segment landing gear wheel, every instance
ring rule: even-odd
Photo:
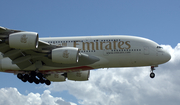
[[[29,83],[33,83],[33,78],[31,77],[29,77],[28,81]]]
[[[43,76],[42,73],[37,73],[37,77],[40,78],[44,77]]]
[[[36,78],[35,77],[34,82],[35,84],[39,84],[39,80]]]
[[[51,83],[52,82],[48,80],[44,77],[47,76],[37,71],[32,71],[28,72],[28,71],[24,73],[25,74],[19,73],[17,75],[17,77],[24,82],[25,82],[29,81],[27,82],[32,83],[34,82],[36,84],[42,83],[41,84],[45,83],[46,85],[50,85]]]
[[[45,80],[42,78],[39,80],[41,84],[45,83]]]
[[[49,80],[45,80],[45,83],[46,85],[50,85],[51,83]]]
[[[153,73],[150,73],[150,77],[153,78],[155,77],[155,73],[151,72]]]
[[[27,74],[25,74],[24,77],[27,81],[29,79],[29,75]]]
[[[155,69],[155,67],[153,66],[151,66],[151,72],[150,70],[151,74],[150,72],[150,77],[153,78],[155,77],[155,73],[153,72]]]
[[[29,73],[33,76],[36,76],[36,72],[35,71],[31,71],[31,73]]]
[[[21,79],[23,78],[23,75],[20,73],[18,73],[17,76],[20,80]]]
[[[24,82],[27,82],[27,80],[24,76],[21,80]]]

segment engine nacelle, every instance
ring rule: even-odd
[[[68,80],[79,81],[87,81],[89,77],[90,73],[90,71],[89,70],[85,71],[71,72],[67,73],[67,76]]]
[[[33,32],[17,32],[19,33],[14,33],[9,35],[9,44],[10,48],[23,49],[33,49],[38,48],[38,40],[39,38],[37,33]]]
[[[67,79],[63,76],[62,75],[61,73],[57,73],[55,74],[51,74],[46,77],[46,79],[47,79],[54,82],[61,82],[66,80]]]
[[[52,50],[52,52],[51,57],[53,62],[57,63],[70,64],[77,63],[79,59],[79,52],[78,48],[70,47],[64,47],[62,48],[57,48]]]

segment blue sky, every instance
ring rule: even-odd
[[[175,47],[178,42],[178,38],[180,23],[179,18],[180,6],[178,0],[169,1],[171,0],[145,0],[123,0],[125,1],[115,0],[111,1],[107,0],[73,0],[47,1],[34,1],[36,0],[26,1],[20,0],[18,1],[1,1],[1,26],[23,30],[31,31],[35,31],[39,33],[41,37],[65,36],[69,36],[104,35],[114,35],[118,34],[132,35],[144,37],[151,39],[161,44],[170,44]],[[173,41],[171,36],[174,36]]]
[[[51,1],[47,0],[43,0],[39,1],[35,0],[28,1],[22,0],[15,1],[9,0],[5,0],[0,2],[1,6],[0,7],[1,12],[0,17],[0,26],[6,27],[11,29],[15,29],[27,31],[31,31],[38,32],[41,37],[53,37],[76,36],[84,36],[107,35],[130,35],[144,37],[152,40],[160,44],[169,45],[174,49],[180,41],[180,1],[178,0],[110,0],[55,0]],[[43,94],[44,90],[51,88],[42,85],[38,85],[26,83],[23,83],[12,74],[0,73],[0,88],[4,88],[13,87],[18,89],[21,94],[26,95],[31,92],[36,93]],[[52,89],[50,94],[55,97],[62,97],[65,101],[72,102],[79,104],[78,102],[81,101],[81,98],[77,99],[76,95],[72,95],[71,91],[65,89],[61,91],[56,91]]]

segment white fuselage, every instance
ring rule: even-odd
[[[101,68],[122,67],[126,67],[147,66],[156,66],[165,62],[169,61],[170,57],[169,53],[168,53],[164,50],[156,43],[155,42],[145,38],[130,36],[125,36],[118,35],[114,36],[96,36],[76,37],[56,37],[40,38],[40,40],[47,42],[51,44],[62,46],[75,47],[77,47],[81,53],[85,53],[85,54],[94,56],[100,59],[100,60],[92,64],[88,65],[84,65],[79,69],[94,69]],[[8,58],[3,58],[1,55],[1,66],[0,66],[2,71],[7,70],[20,70],[17,66],[12,64],[12,61]],[[68,68],[70,69],[77,68],[76,66],[71,67],[51,67],[45,66],[39,69],[42,70],[49,70],[62,69],[66,68],[65,70]],[[27,70],[31,69],[31,67],[26,69]],[[85,68],[88,67],[90,68]]]

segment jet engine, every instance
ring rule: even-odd
[[[67,76],[68,80],[79,81],[87,81],[89,77],[90,73],[90,71],[89,70],[85,71],[71,72],[67,73]]]
[[[66,81],[66,78],[68,78],[68,80],[79,81],[87,81],[89,77],[90,73],[90,71],[88,70],[86,71],[82,71],[74,72],[70,72],[63,74],[61,73],[51,74],[47,76],[46,75],[46,79],[47,79],[54,82],[61,82]]]
[[[38,40],[39,36],[38,38],[38,33],[32,32],[17,32],[19,33],[14,33],[9,35],[9,40],[8,40],[10,48],[23,49],[33,49],[38,48]]]
[[[77,63],[79,59],[79,52],[78,48],[70,47],[64,47],[62,48],[57,48],[52,50],[52,54],[51,55],[52,61],[56,63],[69,64]]]

